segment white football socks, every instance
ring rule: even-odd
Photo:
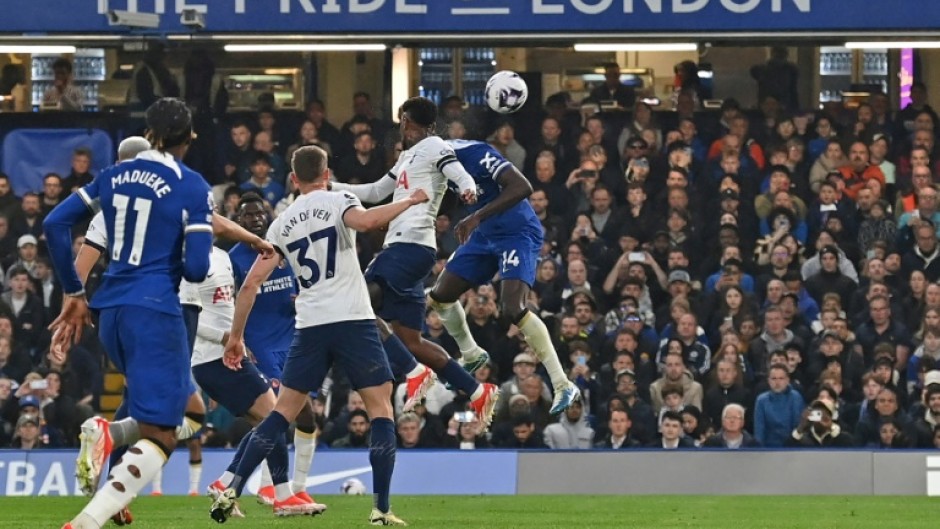
[[[316,448],[316,443],[317,437],[316,432],[312,433],[306,433],[295,428],[294,436],[293,440],[295,449],[294,458],[294,468],[292,484],[294,493],[306,491],[306,482],[312,462]]]
[[[550,333],[542,320],[532,312],[528,312],[517,325],[525,340],[533,349],[541,362],[545,367],[550,377],[554,390],[557,391],[568,386],[569,382],[561,365],[551,339]]]
[[[102,528],[112,516],[128,505],[162,468],[166,461],[166,456],[162,449],[148,440],[140,440],[130,447],[120,463],[112,469],[110,477],[72,523],[75,528]]]
[[[481,354],[482,350],[475,341],[470,331],[463,306],[460,302],[446,303],[437,302],[432,299],[431,306],[439,315],[446,330],[456,341],[461,352],[463,362],[467,362],[475,360]]]

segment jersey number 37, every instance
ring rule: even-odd
[[[317,261],[309,255],[312,245],[322,239],[326,239],[326,262],[325,279],[333,278],[335,274],[337,243],[337,231],[335,225],[312,233],[308,236],[297,240],[287,245],[286,249],[291,253],[298,252],[296,260],[302,268],[296,271],[300,285],[304,288],[310,288],[321,279],[321,268]],[[309,275],[304,274],[303,268],[309,269]]]

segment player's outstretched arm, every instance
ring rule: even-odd
[[[330,182],[330,190],[337,191],[347,191],[353,194],[363,202],[371,204],[379,203],[390,195],[395,189],[397,178],[390,172],[375,182],[368,184],[346,184],[338,182]]]
[[[80,341],[84,325],[91,325],[91,319],[84,293],[84,289],[72,260],[71,240],[71,227],[79,221],[91,215],[89,194],[83,190],[69,196],[52,211],[44,220],[43,227],[53,265],[62,286],[65,296],[60,314],[50,325],[49,329],[54,330],[52,348],[61,351],[67,350],[69,346]]]
[[[465,243],[474,229],[484,220],[489,217],[507,210],[528,197],[532,192],[532,187],[528,180],[512,165],[509,165],[497,175],[497,182],[502,190],[494,200],[460,221],[455,227],[455,234],[460,244]]]
[[[409,208],[414,205],[429,201],[429,198],[423,189],[416,189],[409,197],[392,203],[367,209],[358,206],[347,209],[343,216],[343,220],[346,225],[361,232],[374,230],[387,224]]]
[[[442,172],[448,180],[452,182],[458,187],[462,201],[469,204],[475,203],[477,199],[477,187],[473,178],[459,162],[454,158],[453,162],[448,163],[441,168]]]
[[[245,355],[244,332],[248,317],[256,298],[258,291],[279,263],[279,259],[266,259],[260,255],[255,261],[248,273],[236,298],[235,309],[232,325],[225,348],[223,363],[231,369],[236,370],[241,369],[241,362]]]
[[[242,242],[249,245],[261,254],[266,259],[275,257],[277,255],[273,245],[264,239],[246,230],[235,222],[217,213],[213,213],[213,218],[212,222],[213,230],[213,234],[217,237],[231,241]]]

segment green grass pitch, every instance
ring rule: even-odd
[[[618,496],[412,496],[393,498],[393,510],[413,527],[425,528],[536,529],[562,528],[568,529],[621,528],[783,529],[834,528],[859,529],[911,529],[940,527],[940,498],[912,497],[800,497]],[[269,509],[256,504],[253,497],[246,497],[242,504],[248,518],[229,520],[223,527],[232,529],[277,528],[336,528],[367,527],[370,497],[320,496],[318,500],[329,505],[329,510],[319,517],[274,518]],[[185,497],[141,497],[131,506],[136,519],[130,529],[203,529],[219,526],[208,517],[209,499]],[[84,498],[32,497],[0,498],[0,528],[58,528],[84,506]]]

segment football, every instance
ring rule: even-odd
[[[517,111],[525,104],[528,94],[528,89],[526,83],[516,72],[505,70],[495,73],[487,82],[485,88],[485,94],[487,105],[493,110],[499,113],[505,114]]]
[[[341,493],[349,495],[361,495],[365,494],[366,488],[364,484],[359,479],[355,478],[350,478],[342,483],[341,488]]]

